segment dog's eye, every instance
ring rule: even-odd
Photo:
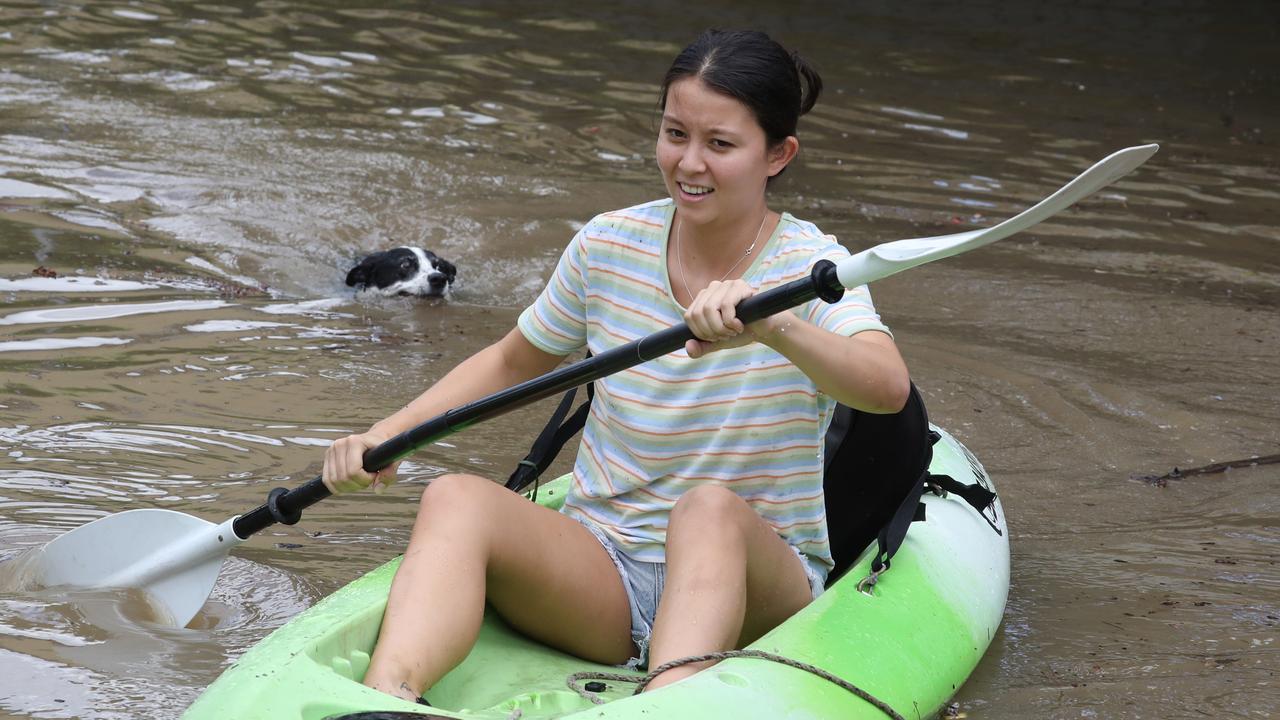
[[[410,258],[404,258],[400,263],[400,269],[407,270],[412,268],[416,261]]]

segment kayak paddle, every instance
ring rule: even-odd
[[[138,509],[107,516],[70,531],[47,543],[31,561],[32,579],[43,586],[144,588],[176,626],[185,626],[203,606],[213,588],[226,554],[254,534],[276,523],[295,524],[304,509],[332,494],[319,477],[295,489],[275,488],[264,505],[217,525],[173,510]],[[810,276],[749,297],[737,306],[737,315],[745,324],[818,298],[834,303],[844,291],[931,261],[956,255],[996,241],[1037,224],[1136,169],[1158,150],[1157,144],[1130,147],[1110,155],[1031,208],[992,227],[955,234],[883,243],[835,263],[823,261],[816,264]],[[604,352],[449,411],[392,438],[365,453],[363,467],[368,472],[379,470],[424,446],[471,425],[683,348],[694,335],[684,323]]]

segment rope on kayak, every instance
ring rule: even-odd
[[[630,675],[594,672],[582,672],[571,674],[567,679],[568,686],[584,698],[597,705],[602,705],[606,702],[595,693],[578,686],[578,682],[586,680],[599,680],[630,683],[636,683],[635,695],[641,694],[655,678],[668,670],[687,664],[711,660],[718,661],[734,658],[754,658],[778,663],[809,672],[850,692],[875,707],[894,720],[906,720],[886,703],[876,698],[866,691],[831,673],[815,666],[783,656],[757,650],[745,649],[722,652],[717,652],[681,658],[662,664],[641,678]]]

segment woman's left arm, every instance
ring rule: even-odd
[[[716,350],[741,346],[754,341],[764,344],[786,357],[813,380],[818,389],[850,407],[870,413],[893,413],[903,409],[909,393],[910,379],[906,366],[893,340],[888,334],[875,330],[866,330],[850,336],[839,335],[805,321],[787,310],[745,326],[735,315],[736,304],[755,292],[744,280],[726,282],[714,282],[698,295],[685,314],[686,323],[700,340],[691,340],[686,346],[689,355],[695,358]]]

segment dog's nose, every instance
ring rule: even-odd
[[[427,277],[427,281],[432,288],[443,287],[447,284],[448,278],[445,274],[438,272],[430,272]]]

